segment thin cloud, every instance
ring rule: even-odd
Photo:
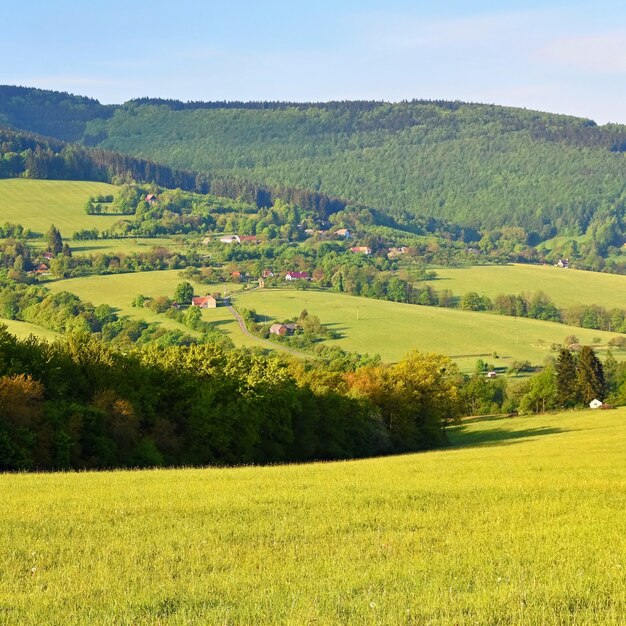
[[[394,16],[371,14],[361,16],[360,21],[367,38],[376,45],[393,50],[407,50],[423,48],[445,48],[472,45],[480,46],[517,40],[529,34],[528,30],[534,25],[541,24],[554,15],[552,11],[528,11],[524,12],[497,13],[467,16],[462,18],[420,19],[414,16],[398,15]],[[523,34],[521,29],[527,29]]]
[[[626,74],[626,48],[624,44],[626,40],[626,30],[615,31],[585,35],[562,37],[552,41],[538,51],[537,55],[539,59],[580,70],[591,72],[610,74]]]

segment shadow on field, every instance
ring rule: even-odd
[[[519,430],[510,430],[503,428],[497,428],[475,432],[468,432],[467,427],[463,425],[450,430],[450,440],[453,447],[468,447],[504,445],[510,445],[524,439],[539,437],[567,432],[567,429],[555,427],[547,427],[531,428]],[[490,421],[498,418],[489,418]]]

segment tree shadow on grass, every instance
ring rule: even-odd
[[[518,430],[509,430],[505,428],[495,428],[487,430],[475,431],[468,431],[465,425],[451,428],[449,432],[450,438],[450,442],[453,447],[480,447],[500,445],[509,445],[523,439],[533,438],[562,433],[568,430],[557,427],[546,427],[530,428]],[[489,418],[489,421],[499,419],[497,418]]]

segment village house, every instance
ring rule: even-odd
[[[394,258],[407,253],[408,248],[405,246],[401,246],[403,247],[393,247],[388,249],[388,257],[390,258]]]
[[[193,297],[192,300],[191,306],[202,308],[217,308],[217,299],[213,296],[209,295],[202,297]]]
[[[297,325],[293,323],[275,323],[270,328],[270,334],[274,334],[279,336],[283,336],[292,334],[297,329]]]
[[[347,228],[343,228],[338,230],[335,233],[336,236],[344,238],[351,238],[351,235]]]
[[[288,330],[285,324],[280,323],[276,323],[271,326],[269,332],[276,335],[281,336],[288,334]]]
[[[556,262],[556,267],[563,268],[567,268],[569,267],[569,263],[568,259],[559,259],[557,263]]]
[[[358,246],[350,248],[351,253],[359,253],[367,255],[371,255],[373,253],[372,252],[371,248],[363,246]]]
[[[497,377],[497,372],[495,371],[489,371],[488,373],[487,371],[486,377],[491,379]]]
[[[145,201],[149,203],[150,204],[154,204],[152,203],[156,202],[157,198],[156,194],[149,194],[145,196]]]
[[[50,273],[49,267],[45,264],[41,263],[30,273],[37,275],[49,275]]]
[[[241,243],[241,238],[237,235],[227,235],[220,238],[220,242],[228,244],[237,243]]]
[[[262,277],[265,278],[269,278],[274,277],[274,274],[272,270],[268,269],[264,269],[262,272]]]
[[[286,273],[285,280],[289,281],[302,280],[310,280],[308,272],[299,272],[291,271]]]
[[[241,235],[243,236],[239,236],[239,242],[243,244],[243,243],[258,244],[260,243],[260,240],[255,236],[249,236]]]
[[[46,259],[47,260],[54,258],[54,254],[52,252],[48,251],[47,251],[42,254],[42,257]]]

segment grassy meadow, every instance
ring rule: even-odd
[[[25,338],[32,335],[51,341],[59,337],[59,333],[56,332],[31,323],[17,320],[11,320],[0,317],[0,324],[6,325],[10,333],[20,338]]]
[[[87,215],[82,208],[91,195],[115,195],[117,188],[112,185],[96,182],[42,180],[15,178],[15,179],[0,179],[0,223],[7,222],[19,223],[36,233],[45,234],[53,223],[68,240],[76,230],[96,228],[101,231],[120,219],[120,215]]]
[[[135,308],[130,305],[136,295],[141,294],[152,297],[164,295],[172,298],[177,285],[186,280],[180,277],[180,270],[166,270],[162,271],[93,276],[47,282],[46,286],[53,292],[68,291],[93,304],[108,304],[116,309],[118,315],[140,318],[150,322],[158,322],[165,328],[183,331],[192,335],[196,334],[181,323],[154,312],[147,308]],[[255,340],[242,334],[234,318],[224,306],[213,309],[203,309],[202,314],[204,319],[216,324],[218,328],[229,336],[239,345],[258,345]],[[242,288],[242,284],[228,283],[206,285],[190,281],[194,286],[196,295],[218,292],[230,294]]]
[[[495,365],[509,365],[514,360],[528,360],[534,364],[541,364],[550,352],[551,343],[560,343],[568,335],[575,334],[584,343],[591,343],[596,336],[604,344],[614,335],[610,333],[573,327],[561,324],[482,313],[396,303],[314,290],[302,291],[286,290],[259,290],[237,294],[234,301],[239,308],[255,309],[257,313],[273,319],[283,320],[297,315],[304,309],[320,317],[321,322],[342,334],[342,338],[326,343],[336,344],[347,350],[380,354],[385,361],[397,361],[412,348],[445,354],[451,357],[463,368],[472,369],[477,359],[483,355],[491,362],[494,351],[500,356]],[[620,358],[620,353],[616,351],[616,358]],[[601,348],[598,353],[603,356]]]
[[[558,307],[566,307],[581,304],[597,304],[609,309],[614,307],[623,308],[626,304],[626,276],[547,266],[516,264],[509,265],[477,266],[465,268],[437,268],[438,279],[430,283],[436,290],[449,289],[458,297],[470,291],[475,291],[491,298],[503,293],[515,293],[543,291],[548,294]]]
[[[103,624],[431,624],[454,626],[462,624],[584,624],[623,625],[626,612],[626,409],[513,418],[473,418],[451,432],[455,448],[389,458],[293,466],[7,475],[0,476],[0,560],[0,624],[94,625]]]

